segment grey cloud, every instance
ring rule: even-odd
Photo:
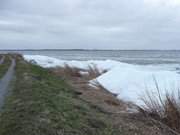
[[[86,49],[180,49],[180,45],[179,44],[180,40],[178,37],[180,33],[179,31],[180,25],[180,9],[178,8],[180,5],[174,6],[174,4],[170,6],[165,6],[161,5],[161,0],[157,3],[155,3],[145,2],[151,0],[106,0],[108,1],[100,0],[41,0],[2,0],[0,3],[0,49],[6,49],[41,48],[66,48],[70,49],[73,48],[77,49],[81,48]],[[158,4],[155,7],[154,4]]]

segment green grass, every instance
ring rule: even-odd
[[[108,135],[119,134],[119,131],[115,130],[109,121],[107,116],[103,113],[98,110],[94,107],[78,98],[78,96],[74,92],[71,87],[68,86],[65,81],[58,77],[51,74],[49,71],[38,66],[32,65],[27,63],[22,60],[18,60],[16,68],[16,79],[13,83],[14,85],[11,94],[7,97],[6,102],[0,115],[0,135]]]
[[[0,65],[0,78],[2,78],[4,74],[5,74],[8,69],[8,67],[9,67],[11,62],[9,58],[10,57],[6,57],[3,63],[1,64]]]

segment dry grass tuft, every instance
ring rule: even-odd
[[[89,78],[93,79],[96,78],[102,74],[96,66],[95,65],[93,66],[89,66],[88,68],[88,72]]]
[[[178,103],[180,99],[179,98],[177,102],[176,99],[174,96],[168,96],[167,94],[166,98],[165,107],[165,116],[164,120],[167,125],[180,133],[180,104]]]
[[[117,94],[112,93],[107,90],[104,86],[100,84],[97,80],[93,80],[93,82],[91,84],[96,88],[100,90],[105,91],[109,93],[115,97],[117,97]]]
[[[97,88],[97,89],[101,89],[106,90],[106,88],[101,85],[97,80],[93,80],[92,84],[91,82],[92,86],[93,86]]]
[[[83,69],[79,69],[79,68],[72,67],[66,64],[64,67],[59,67],[55,69],[53,69],[51,70],[57,74],[59,74],[69,78],[76,78],[74,77],[83,78],[85,80],[90,81],[88,80],[92,80],[96,78],[102,74],[103,73],[105,73],[105,71],[101,72],[96,66],[89,66],[87,70]]]
[[[70,66],[66,64],[64,68],[64,70],[65,74],[73,77],[81,77],[80,70],[80,69],[74,67],[70,67]]]
[[[175,97],[173,94],[170,94],[167,92],[165,97],[163,98],[160,92],[160,90],[158,86],[158,83],[155,81],[157,91],[158,95],[154,96],[154,94],[150,92],[147,92],[146,95],[142,100],[144,102],[145,106],[143,107],[139,107],[139,111],[147,116],[149,116],[154,119],[159,121],[165,124],[172,129],[177,132],[180,133],[180,92],[178,92],[178,96]]]
[[[51,69],[52,72],[58,75],[60,75],[66,78],[77,77],[82,77],[82,76],[80,72],[81,70],[77,68],[71,67],[70,66],[66,64],[64,67],[58,67],[54,69]]]
[[[118,100],[110,100],[108,99],[104,101],[109,105],[114,106],[119,106],[119,102],[116,101]]]
[[[63,67],[59,67],[51,70],[51,71],[57,73],[55,74],[59,74],[65,77],[72,78],[78,77],[79,78],[83,78],[83,79],[88,81],[91,80],[95,79],[96,78],[106,72],[107,71],[102,71],[102,72],[95,66],[89,66],[87,70],[74,67],[72,67],[67,64]]]

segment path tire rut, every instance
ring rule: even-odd
[[[9,86],[14,76],[15,69],[16,63],[15,59],[12,58],[11,60],[11,64],[8,69],[7,71],[0,81],[0,111],[2,107],[3,106],[6,95],[7,95]]]

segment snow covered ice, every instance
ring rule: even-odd
[[[63,67],[66,65],[73,67],[74,67],[87,70],[89,66],[98,68],[100,71],[107,70],[107,72],[94,79],[95,80],[96,80],[104,87],[109,91],[115,94],[117,94],[119,99],[124,99],[122,100],[128,101],[141,105],[143,104],[140,98],[145,94],[147,90],[148,90],[157,95],[157,89],[156,91],[155,81],[157,81],[162,95],[165,95],[166,90],[167,92],[176,94],[178,91],[180,79],[180,74],[179,74],[174,71],[158,68],[151,68],[148,66],[141,66],[124,63],[117,61],[112,60],[96,61],[92,60],[86,61],[70,61],[62,60],[46,56],[32,55],[24,55],[24,58],[28,61],[34,61],[39,65],[46,68],[55,67],[59,67],[57,66]]]

